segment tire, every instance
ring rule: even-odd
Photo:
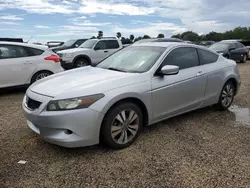
[[[242,63],[246,63],[247,59],[247,55],[245,54],[244,53],[242,60],[241,61]]]
[[[38,80],[39,80],[48,76],[52,75],[53,73],[49,71],[40,71],[36,73],[32,76],[31,80],[31,84],[32,84]]]
[[[142,129],[143,125],[143,115],[140,108],[135,104],[130,102],[124,102],[126,103],[121,103],[115,106],[109,110],[104,119],[102,125],[100,134],[100,138],[102,142],[103,143],[108,147],[112,149],[122,149],[127,147],[133,143],[136,140],[140,133]]]
[[[223,88],[220,95],[219,101],[215,106],[217,110],[224,111],[228,109],[230,107],[233,102],[236,91],[236,89],[232,81],[229,80],[223,87]]]
[[[74,68],[78,68],[90,65],[90,62],[85,58],[79,58],[75,61],[74,66]]]

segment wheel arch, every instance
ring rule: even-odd
[[[49,72],[53,74],[55,73],[50,70],[44,69],[40,69],[42,70],[38,70],[34,71],[34,72],[30,77],[28,81],[29,85],[31,83],[34,76],[39,73],[44,72]]]
[[[104,116],[104,117],[102,121],[103,124],[103,121],[106,116],[111,109],[120,104],[126,102],[131,102],[135,104],[140,108],[143,115],[143,125],[146,126],[148,125],[149,121],[149,111],[147,105],[138,97],[132,96],[128,96],[119,98],[121,97],[115,99],[110,102],[109,103],[109,104],[105,106],[103,110]]]
[[[73,64],[75,64],[76,60],[80,58],[84,58],[88,60],[90,64],[92,63],[91,58],[87,55],[80,55],[76,56],[73,60]]]

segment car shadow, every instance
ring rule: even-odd
[[[0,96],[3,96],[13,94],[24,94],[28,88],[28,86],[18,86],[20,87],[16,87],[4,88],[0,89]]]

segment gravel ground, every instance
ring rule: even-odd
[[[28,129],[21,108],[21,101],[24,94],[23,90],[6,91],[0,95],[0,188],[11,187],[48,187],[52,188],[75,187],[151,187],[174,187],[179,188],[186,187],[223,187],[227,188],[250,187],[250,109],[250,98],[249,94],[250,88],[250,62],[245,64],[239,64],[242,78],[242,86],[239,95],[235,98],[234,106],[231,111],[219,112],[209,108],[203,109],[173,118],[145,129],[141,136],[131,147],[118,151],[114,151],[98,146],[74,149],[66,149],[46,143]],[[26,160],[27,164],[18,164],[18,160]]]

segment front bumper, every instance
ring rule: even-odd
[[[41,106],[35,110],[31,110],[27,107],[26,102],[26,95],[22,104],[24,112],[29,128],[41,136],[44,140],[54,144],[62,146],[71,148],[76,147],[81,147],[98,144],[99,142],[99,134],[102,120],[104,115],[103,114],[88,108],[84,109],[61,111],[50,112],[45,110],[47,103],[53,98],[43,96],[32,92],[28,90],[27,95],[28,97],[42,102]]]
[[[73,68],[74,66],[73,62],[69,61],[66,61],[62,59],[60,59],[61,65],[65,70],[68,70]]]

